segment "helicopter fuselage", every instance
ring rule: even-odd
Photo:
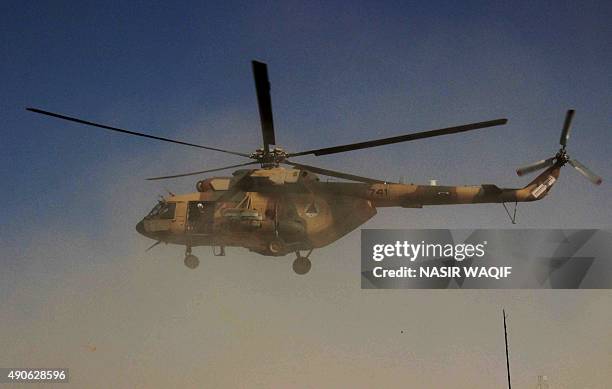
[[[150,238],[163,242],[193,247],[197,246],[242,247],[264,255],[281,256],[293,252],[323,247],[332,243],[355,229],[373,217],[380,207],[420,208],[429,205],[520,202],[537,200],[544,197],[558,178],[560,167],[554,166],[543,173],[522,189],[502,189],[494,185],[450,186],[380,183],[323,182],[313,173],[301,170],[278,167],[245,172],[237,171],[233,177],[217,177],[197,182],[198,192],[170,196],[159,203],[154,210],[137,225],[138,232]]]

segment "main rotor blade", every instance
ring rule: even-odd
[[[26,108],[26,110],[37,113],[54,117],[65,120],[87,125],[100,128],[123,133],[167,142],[189,146],[215,151],[237,155],[249,158],[248,154],[232,151],[185,142],[147,134],[104,125],[60,114],[50,112],[34,108]]]
[[[301,169],[306,170],[328,176],[366,183],[370,184],[375,183],[385,183],[385,181],[359,176],[332,170],[315,167],[314,166],[297,163],[286,160],[282,162],[282,163]]]
[[[497,119],[495,120],[481,122],[458,126],[432,130],[415,133],[392,137],[344,145],[311,150],[294,153],[288,155],[289,157],[313,154],[317,156],[345,152],[360,149],[374,147],[396,143],[409,141],[462,132],[494,126],[502,125],[507,123],[507,119]]]
[[[560,139],[560,144],[565,148],[567,144],[568,139],[570,138],[570,134],[571,124],[575,111],[575,110],[571,109],[567,111],[562,131]]]
[[[550,158],[533,163],[533,164],[518,168],[516,172],[518,176],[522,176],[548,167],[553,165],[553,160],[554,162],[555,157]]]
[[[266,64],[258,61],[252,61],[252,66],[255,83],[258,104],[261,123],[264,148],[268,152],[270,144],[276,144],[275,137],[272,111],[270,91],[270,86]]]
[[[247,162],[247,163],[232,165],[219,168],[211,169],[200,171],[181,174],[149,178],[145,180],[157,180],[173,178],[182,177],[201,174],[218,171],[239,167],[259,164],[259,162]]]
[[[580,173],[596,185],[600,185],[602,182],[602,178],[598,176],[589,169],[584,165],[578,161],[574,159],[571,159],[567,162],[572,166]]]

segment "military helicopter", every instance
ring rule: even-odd
[[[389,182],[295,162],[292,158],[307,155],[321,156],[458,133],[506,124],[508,119],[499,119],[419,132],[355,143],[296,152],[289,152],[276,145],[267,64],[252,60],[252,66],[261,124],[263,146],[252,153],[239,152],[177,140],[105,125],[35,108],[27,108],[29,111],[108,130],[248,158],[248,162],[194,172],[149,178],[149,181],[191,176],[237,168],[230,177],[212,177],[196,182],[197,192],[177,195],[172,194],[162,199],[135,227],[139,233],[156,241],[149,249],[162,242],[185,246],[184,264],[192,270],[199,265],[199,259],[191,253],[194,246],[212,246],[215,255],[225,255],[225,247],[242,247],[266,256],[283,256],[294,252],[293,270],[298,274],[306,274],[311,268],[310,255],[314,249],[329,245],[355,229],[373,217],[380,207],[420,208],[431,205],[487,203],[515,203],[539,200],[546,196],[559,177],[561,167],[568,163],[595,184],[601,184],[601,179],[576,160],[569,157],[566,151],[574,110],[568,110],[560,139],[561,149],[552,157],[518,169],[518,176],[543,169],[547,169],[524,187],[515,189],[500,188],[495,185],[459,186],[419,185]],[[319,175],[350,181],[321,181]],[[259,164],[258,168],[245,168]]]

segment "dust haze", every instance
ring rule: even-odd
[[[196,387],[204,383],[217,387],[338,387],[396,386],[406,384],[415,387],[484,387],[503,386],[505,370],[500,308],[504,306],[509,313],[512,366],[517,387],[531,385],[539,373],[549,375],[556,387],[601,386],[612,379],[609,370],[611,331],[610,293],[606,291],[461,291],[360,290],[358,231],[329,247],[314,252],[312,273],[301,277],[291,271],[291,257],[268,258],[229,247],[227,257],[213,257],[209,248],[196,248],[203,264],[193,272],[182,265],[182,247],[161,245],[146,254],[144,250],[151,242],[135,233],[134,224],[153,206],[156,195],[164,193],[163,185],[146,183],[139,178],[160,172],[160,164],[152,163],[144,150],[127,159],[102,165],[94,174],[97,193],[89,204],[68,211],[68,219],[57,220],[49,226],[37,226],[23,251],[17,253],[17,268],[3,274],[4,293],[0,364],[4,366],[54,366],[70,368],[73,387]],[[430,208],[381,213],[366,227],[462,227],[461,214],[473,214],[496,213],[494,226],[505,226],[503,210],[485,204],[482,211],[478,206]],[[104,217],[87,220],[100,231],[92,233],[70,225],[71,213],[87,212],[89,206]],[[158,159],[175,169],[186,169],[181,151],[165,151]],[[183,183],[165,183],[172,191],[192,190]],[[546,202],[556,202],[566,182],[559,185]],[[523,217],[534,225],[538,224],[528,214]],[[529,206],[536,213],[539,204]],[[197,169],[191,158],[187,163]]]

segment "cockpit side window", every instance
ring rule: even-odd
[[[160,219],[172,219],[175,217],[175,213],[176,203],[168,203],[160,202],[153,208],[146,218],[149,219],[157,218]]]
[[[159,218],[162,219],[174,219],[175,215],[175,213],[176,203],[166,203],[161,209],[159,213]]]
[[[159,214],[159,212],[163,204],[163,203],[160,202],[152,209],[146,217],[147,218],[149,219],[154,217]]]

